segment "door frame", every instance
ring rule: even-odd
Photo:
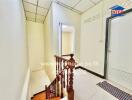
[[[64,23],[60,22],[59,25],[59,54],[61,57],[62,53],[62,26],[65,25],[70,26],[74,28],[73,37],[73,52],[75,55],[75,31],[76,33],[75,27],[69,24]]]
[[[104,59],[105,57],[104,62],[104,76],[106,80],[107,78],[108,71],[107,73],[108,69],[108,57],[109,43],[110,39],[109,28],[111,20],[122,16],[110,16],[112,17],[108,17],[106,20],[106,30],[105,43],[105,55]],[[129,13],[132,12],[132,8],[130,9],[129,9],[123,12],[124,16],[125,15]]]

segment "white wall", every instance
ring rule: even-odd
[[[52,36],[53,38],[52,32],[53,34],[52,30],[53,32],[53,20],[52,16],[53,18],[52,9],[51,7],[50,11],[49,11],[44,24],[44,34],[45,38],[44,36],[45,44],[44,43],[45,47],[45,70],[48,75],[50,80],[53,80],[55,76],[55,72],[57,72],[53,69],[56,67],[51,64],[54,63],[55,60],[54,57],[55,54],[53,52],[54,48],[53,50],[53,40]]]
[[[80,26],[81,20],[81,15],[68,9],[61,6],[55,3],[53,3],[53,28],[54,44],[55,48],[53,49],[55,49],[55,53],[58,54],[59,48],[59,42],[58,44],[59,40],[58,42],[59,37],[58,39],[59,35],[59,23],[64,23],[62,24],[73,26],[75,29],[75,47],[74,45],[75,49],[75,52],[76,60],[79,61],[80,55],[80,28],[81,24]]]
[[[59,39],[58,41],[59,33],[59,24],[60,22],[75,27],[76,33],[76,37],[75,50],[76,56],[79,60],[79,48],[80,44],[79,40],[80,30],[80,15],[70,10],[60,6],[61,5],[59,5],[55,3],[53,3],[51,8],[49,12],[47,17],[46,18],[44,25],[45,31],[45,59],[46,57],[45,61],[46,63],[45,68],[48,75],[51,81],[52,80],[55,78],[56,74],[55,60],[54,55],[58,55],[59,53]]]
[[[32,21],[28,21],[26,22],[26,26],[28,37],[28,48],[29,56],[28,54],[29,58],[28,56],[29,60],[29,67],[30,67],[32,71],[41,69],[43,68],[44,60],[44,25],[40,23],[30,22]]]
[[[30,99],[27,100],[31,100],[31,98],[34,94],[38,93],[45,90],[45,85],[48,85],[46,86],[50,85],[50,81],[47,75],[44,70],[40,70],[38,71],[34,71],[31,73],[30,86],[29,91],[29,95]]]
[[[30,68],[28,68],[28,71],[26,75],[23,87],[21,96],[20,100],[31,100],[29,99],[30,97],[29,93],[30,89],[29,91],[30,83],[30,77],[31,71],[30,73]]]
[[[132,3],[129,2],[129,0],[104,0],[98,4],[94,7],[90,9],[84,13],[82,14],[81,19],[81,38],[80,57],[81,63],[83,63],[85,68],[86,68],[93,71],[98,73],[102,75],[104,74],[104,58],[105,40],[105,36],[106,22],[106,18],[109,17],[111,12],[109,8],[111,8],[113,6],[118,4],[125,7],[127,9],[131,8],[132,7]]]
[[[24,13],[22,8],[22,4],[21,0],[0,0],[0,99],[3,100],[20,100],[21,95],[23,86],[25,79],[28,67],[27,62],[27,50],[26,39],[25,28]]]
[[[102,3],[99,4],[93,8],[82,15],[81,20],[82,18],[81,23],[81,56],[80,54],[81,63],[86,63],[88,64],[83,66],[90,70],[94,71],[100,74],[103,74],[103,70],[104,66],[103,68],[104,60],[104,43],[105,43],[104,39],[104,35],[102,35],[102,6],[103,6]]]

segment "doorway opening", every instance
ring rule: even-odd
[[[59,42],[60,46],[60,55],[64,55],[71,54],[71,53],[75,54],[75,51],[74,53],[75,49],[74,41],[75,39],[74,40],[75,36],[75,28],[72,26],[71,25],[61,24],[60,40]]]

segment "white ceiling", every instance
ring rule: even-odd
[[[68,8],[69,9],[81,14],[81,13],[85,12],[85,11],[99,3],[101,1],[103,0],[101,0],[23,0],[24,8],[26,16],[26,19],[31,21],[40,22],[38,23],[43,23],[48,12],[50,8],[50,6],[52,3],[52,1],[53,1],[63,6]]]

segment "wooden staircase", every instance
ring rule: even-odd
[[[68,100],[74,100],[74,96],[73,81],[73,70],[75,67],[76,63],[73,57],[75,55],[73,54],[69,54],[67,55],[62,55],[61,57],[57,56],[55,56],[56,62],[56,77],[51,84],[47,87],[46,85],[45,88],[47,90],[38,93],[34,95],[31,99],[32,100],[60,100],[66,96],[68,97]],[[64,57],[69,57],[69,59],[67,59]]]
[[[32,100],[46,100],[46,92],[44,91],[39,93],[38,93],[34,95],[31,99]],[[60,97],[55,97],[53,98],[47,100],[60,100]]]

